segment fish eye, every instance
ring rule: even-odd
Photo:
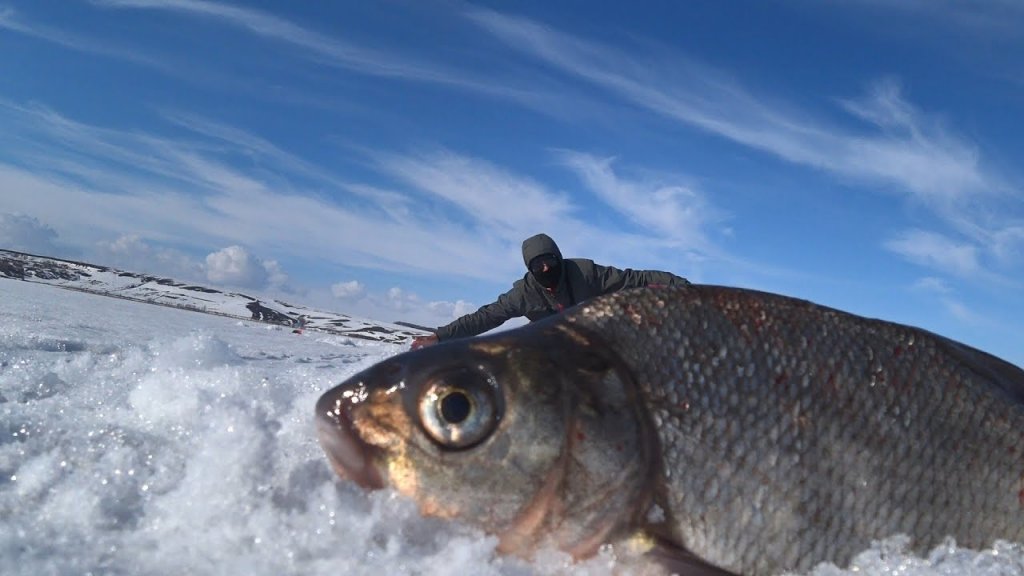
[[[463,422],[468,418],[472,411],[473,407],[470,397],[464,392],[460,390],[453,390],[440,399],[440,414],[445,422],[455,424],[459,424]]]
[[[482,372],[467,370],[458,370],[435,375],[431,378],[420,397],[418,409],[421,424],[429,437],[444,448],[461,449],[470,447],[486,439],[496,427],[500,417],[497,395],[497,387],[492,379]]]

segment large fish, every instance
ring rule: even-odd
[[[755,291],[707,286],[629,290],[592,300],[550,319],[488,337],[456,341],[397,356],[360,373],[323,395],[316,408],[320,440],[336,472],[370,489],[392,487],[416,500],[425,514],[464,520],[498,536],[500,551],[527,556],[540,546],[554,545],[581,559],[596,552],[602,544],[628,541],[681,573],[763,575],[806,570],[825,560],[844,566],[875,539],[906,533],[921,552],[952,536],[960,546],[982,548],[1000,539],[1024,543],[1024,371],[998,358],[919,329],[855,316],[800,300]]]

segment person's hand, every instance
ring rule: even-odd
[[[439,340],[437,334],[432,334],[430,335],[422,336],[414,338],[411,345],[411,350],[416,350],[424,347],[433,345],[437,344]]]

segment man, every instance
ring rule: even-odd
[[[538,234],[525,240],[522,245],[523,258],[528,270],[522,279],[515,282],[510,290],[498,297],[497,301],[459,318],[447,325],[437,329],[435,334],[414,339],[412,345],[413,350],[451,339],[474,336],[499,326],[510,318],[525,316],[532,322],[557,313],[588,299],[627,288],[655,285],[686,285],[689,281],[670,273],[661,271],[621,269],[599,265],[588,259],[564,259],[556,243],[547,234]]]

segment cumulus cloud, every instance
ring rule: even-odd
[[[440,319],[453,320],[478,309],[473,303],[462,300],[455,301],[457,302],[441,301],[430,302],[427,306],[428,310]]]
[[[336,283],[331,286],[331,293],[336,298],[344,300],[352,300],[361,298],[366,295],[366,286],[355,280]]]
[[[206,278],[212,283],[250,288],[281,288],[287,280],[287,276],[282,272],[278,263],[274,260],[264,261],[252,255],[242,246],[233,245],[211,254],[206,257]]]
[[[433,326],[446,324],[455,319],[476,310],[478,306],[464,300],[450,301],[426,301],[416,293],[404,288],[395,286],[382,291],[372,289],[357,280],[339,282],[331,285],[330,292],[336,302],[343,308],[343,312],[369,318],[399,320]]]
[[[35,218],[24,214],[18,214],[0,213],[0,248],[43,255],[54,255],[59,251],[56,242],[58,235],[54,229]]]
[[[111,242],[102,241],[98,244],[109,254],[114,256],[131,258],[140,255],[147,257],[152,253],[151,247],[147,244],[137,235],[123,235]]]
[[[262,262],[262,264],[267,274],[267,283],[270,288],[287,289],[288,276],[284,272],[279,263],[275,260],[267,260]]]
[[[400,312],[406,312],[413,309],[418,308],[421,304],[420,298],[414,293],[408,292],[398,287],[392,287],[386,293],[386,300],[389,306],[394,310]]]
[[[155,247],[137,235],[125,234],[112,241],[101,241],[96,243],[95,262],[128,271],[171,276],[179,280],[199,280],[203,277],[201,264],[182,252],[166,248]]]

